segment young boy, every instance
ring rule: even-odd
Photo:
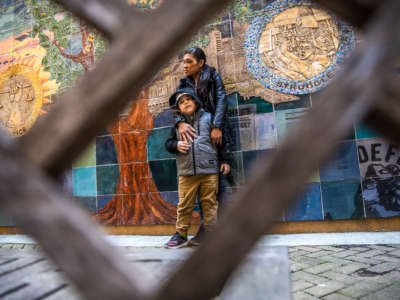
[[[227,150],[226,143],[223,141],[222,145],[215,149],[212,144],[210,134],[212,127],[212,115],[201,108],[201,103],[192,89],[186,88],[177,91],[171,96],[170,101],[187,123],[191,124],[196,131],[196,137],[191,145],[178,137],[176,128],[172,129],[171,135],[168,139],[165,144],[166,149],[171,153],[176,154],[176,160],[179,178],[179,200],[177,211],[176,233],[170,239],[166,244],[166,247],[176,247],[183,244],[187,241],[187,234],[190,224],[191,215],[195,205],[196,195],[198,193],[202,209],[204,226],[206,231],[211,231],[216,224],[218,203],[216,199],[218,188],[218,173],[221,172],[225,175],[230,172],[230,154]]]

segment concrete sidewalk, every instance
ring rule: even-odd
[[[276,298],[266,298],[268,291],[272,289],[272,285],[266,283],[273,283],[280,289],[291,289],[291,295],[293,300],[304,299],[358,299],[362,300],[377,299],[400,299],[400,232],[387,232],[385,233],[357,233],[323,234],[275,235],[262,238],[251,257],[252,264],[248,265],[241,271],[242,275],[248,275],[247,279],[235,279],[230,286],[242,286],[236,297],[224,295],[219,299],[241,299],[242,295],[246,294],[246,299],[286,299],[291,297],[284,294],[275,294]],[[162,248],[163,243],[169,239],[165,236],[108,236],[107,240],[125,253],[129,260],[140,264],[145,268],[153,268],[159,270],[157,263],[163,260],[176,261],[177,256],[183,258],[191,252],[184,249],[171,250]],[[34,252],[38,247],[27,236],[0,236],[0,250],[11,251],[15,253]],[[281,272],[283,277],[290,277],[287,284],[280,284],[271,272],[271,266],[275,266],[275,275]],[[249,291],[254,292],[250,297]],[[164,276],[160,273],[157,277]]]

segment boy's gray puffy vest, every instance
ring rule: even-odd
[[[216,150],[212,145],[210,137],[212,118],[211,114],[200,108],[196,113],[193,126],[196,131],[197,137],[192,144],[187,154],[180,153],[176,155],[176,159],[178,171],[178,175],[183,176],[202,174],[215,174],[219,173],[218,155]]]

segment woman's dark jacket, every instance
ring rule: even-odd
[[[222,144],[218,148],[214,148],[211,141],[210,134],[212,128],[212,115],[204,110],[201,106],[200,100],[195,96],[192,89],[183,89],[178,91],[173,95],[171,97],[173,102],[175,102],[176,95],[182,92],[189,93],[195,100],[198,106],[193,119],[191,120],[178,112],[185,122],[189,123],[195,128],[197,137],[193,142],[187,154],[180,153],[177,149],[177,145],[179,140],[178,134],[176,128],[172,128],[170,136],[165,143],[166,150],[176,155],[176,159],[179,176],[186,176],[200,174],[218,174],[220,164],[225,163],[231,164],[232,156],[228,149],[227,144],[224,138]]]
[[[227,109],[226,92],[221,78],[214,68],[207,65],[204,65],[201,70],[201,73],[196,87],[194,80],[190,75],[180,80],[177,90],[185,88],[189,88],[193,89],[202,102],[202,107],[208,112],[212,114],[212,128],[218,128],[222,130],[224,129],[225,117]],[[185,122],[182,116],[176,115],[175,118],[175,125],[180,122]],[[170,102],[171,107],[175,104]]]

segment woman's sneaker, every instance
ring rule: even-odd
[[[187,242],[187,237],[185,237],[181,235],[177,232],[175,232],[175,233],[165,245],[165,248],[172,248],[177,247]]]

